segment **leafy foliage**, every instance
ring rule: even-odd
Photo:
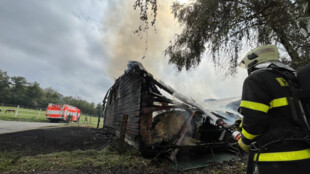
[[[278,44],[284,47],[291,59],[291,65],[298,69],[310,61],[309,56],[310,46],[309,41],[310,31],[307,29],[310,28],[310,17],[309,2],[305,0],[220,0],[197,0],[189,4],[180,4],[176,0],[172,6],[172,11],[175,17],[184,27],[182,32],[176,36],[175,40],[171,44],[165,51],[165,55],[169,56],[169,63],[175,64],[179,71],[184,69],[188,70],[193,67],[198,66],[204,54],[207,50],[211,53],[213,62],[216,67],[221,67],[224,63],[228,64],[228,73],[235,74],[239,51],[246,46],[254,47],[264,44]],[[139,0],[138,6],[143,2],[146,6],[148,1]]]
[[[0,71],[0,103],[9,104],[28,106],[45,108],[49,103],[62,104],[69,104],[80,108],[82,112],[95,115],[97,114],[97,109],[94,103],[90,103],[78,97],[73,97],[69,96],[65,97],[61,94],[55,90],[51,88],[42,89],[37,82],[31,83],[27,82],[26,78],[18,76],[11,77],[7,75],[7,72]]]
[[[2,72],[4,71],[0,70],[0,101],[7,102],[8,100],[9,95],[8,97],[8,95],[10,88],[10,78],[7,74],[7,72]]]
[[[97,116],[103,116],[103,111],[104,113],[103,109],[103,105],[99,103],[96,105],[96,112]]]
[[[155,26],[156,19],[157,13],[157,0],[136,0],[136,1],[133,7],[134,7],[135,11],[138,8],[140,11],[140,19],[142,23],[135,32],[135,33],[139,33],[143,31],[147,31],[149,28],[149,9],[149,5],[151,8],[151,13],[150,15],[154,17],[152,18],[151,22],[151,26]]]

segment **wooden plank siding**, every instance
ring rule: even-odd
[[[132,69],[120,77],[116,80],[115,84],[111,87],[108,99],[106,103],[104,117],[104,127],[114,131],[115,133],[119,133],[121,129],[121,126],[124,114],[128,115],[128,118],[125,135],[127,139],[134,141],[140,150],[144,148],[150,147],[152,140],[152,136],[151,132],[153,124],[153,112],[160,110],[168,110],[170,106],[167,105],[174,103],[171,100],[161,95],[157,87],[158,82],[155,83],[152,75],[143,70]],[[155,101],[159,105],[153,105]]]
[[[121,124],[124,113],[128,115],[128,119],[125,134],[126,132],[126,138],[132,139],[135,142],[140,133],[140,121],[141,99],[141,95],[142,77],[140,73],[133,71],[131,71],[117,79],[110,92],[110,96],[107,102],[104,117],[104,126],[111,128],[116,132],[119,132],[121,129]]]

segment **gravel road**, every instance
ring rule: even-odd
[[[6,121],[0,120],[0,134],[10,133],[22,131],[35,129],[47,127],[57,127],[65,125],[65,123],[48,123],[30,122],[26,122],[10,121]]]

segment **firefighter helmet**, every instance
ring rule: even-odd
[[[239,66],[244,68],[249,69],[263,62],[270,61],[279,60],[279,53],[277,47],[274,45],[265,45],[263,46],[257,47],[256,49],[252,50],[249,52],[247,54],[242,60],[239,65]]]

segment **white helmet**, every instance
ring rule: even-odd
[[[266,45],[258,47],[257,48],[247,53],[247,54],[242,60],[239,65],[239,66],[244,68],[249,69],[263,62],[278,60],[279,60],[279,55],[278,48],[274,45]]]

